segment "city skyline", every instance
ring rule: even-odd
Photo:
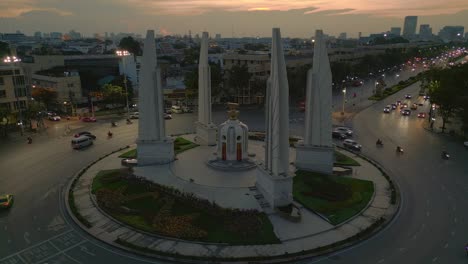
[[[93,3],[89,1],[81,1],[77,3],[54,0],[43,1],[33,0],[17,0],[13,1],[1,1],[0,6],[0,32],[9,33],[19,30],[31,36],[35,31],[48,32],[67,32],[72,29],[91,37],[94,33],[115,32],[132,32],[140,34],[148,28],[156,27],[160,34],[188,34],[190,29],[193,35],[206,30],[212,34],[219,33],[224,37],[237,37],[268,36],[272,26],[282,27],[284,37],[311,37],[315,29],[323,29],[326,34],[338,36],[342,32],[347,32],[349,37],[357,37],[359,31],[364,35],[388,31],[392,27],[403,27],[404,17],[413,15],[418,16],[418,30],[420,24],[430,24],[435,34],[444,26],[449,25],[453,26],[458,25],[468,27],[468,3],[455,0],[444,1],[443,5],[433,0],[423,1],[416,0],[408,7],[407,2],[399,1],[389,3],[382,1],[378,2],[365,0],[353,1],[346,0],[327,3],[307,0],[290,2],[282,1],[247,1],[233,4],[228,1],[195,1],[189,0],[165,1],[135,0],[128,3],[104,0]]]

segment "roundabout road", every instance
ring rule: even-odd
[[[464,235],[468,230],[464,225],[468,218],[467,206],[468,200],[468,181],[465,177],[468,171],[468,153],[456,142],[423,129],[423,121],[413,116],[404,118],[395,113],[385,115],[380,112],[384,105],[401,97],[405,90],[387,100],[376,104],[357,115],[353,124],[357,138],[364,146],[364,154],[372,156],[389,170],[403,192],[403,205],[400,215],[389,228],[370,240],[350,249],[332,255],[307,262],[334,263],[457,263],[467,260],[462,248],[468,240]],[[12,193],[16,195],[15,206],[9,211],[0,213],[0,263],[156,263],[166,263],[161,261],[142,258],[104,245],[90,237],[76,227],[64,213],[61,192],[74,174],[93,160],[116,149],[135,142],[138,121],[126,126],[121,120],[117,128],[110,128],[108,120],[90,124],[79,124],[83,126],[80,130],[92,131],[98,138],[90,148],[79,151],[72,150],[70,146],[71,135],[64,136],[62,123],[53,123],[46,134],[35,136],[33,145],[28,145],[23,142],[3,142],[0,148],[0,193]],[[184,114],[167,121],[167,134],[193,132],[194,114]],[[254,109],[241,112],[241,119],[254,130],[260,130],[264,127],[263,112]],[[303,113],[293,113],[291,127],[292,134],[301,135]],[[444,146],[454,157],[448,161],[441,161],[440,152]],[[219,123],[227,118],[224,111],[214,112],[214,122]],[[397,143],[404,147],[406,152],[403,156],[397,157],[394,150]],[[374,145],[377,135],[384,140],[385,147],[377,150]],[[107,130],[112,130],[114,138],[106,139]],[[407,88],[416,96],[418,87]],[[340,97],[335,97],[335,103]]]

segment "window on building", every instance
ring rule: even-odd
[[[0,77],[0,85],[4,85],[4,81],[3,77]]]
[[[20,75],[21,76],[15,76],[14,79],[14,85],[18,85],[18,86],[22,85],[21,86],[25,84],[25,80],[24,76]]]
[[[0,108],[4,108],[10,111],[11,111],[11,104],[9,103],[1,103],[0,106]]]
[[[6,91],[4,90],[0,90],[0,98],[5,98],[6,96]]]

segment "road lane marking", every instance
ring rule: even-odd
[[[94,253],[90,252],[86,246],[80,246],[80,250],[89,255],[94,257],[95,256],[96,256]]]
[[[88,242],[83,240],[79,243],[70,247],[67,248],[54,254],[49,255],[48,257],[41,260],[39,261],[42,263],[44,263],[48,261],[48,260],[53,258],[61,254],[65,254],[65,252],[78,246],[82,244]],[[55,246],[52,247],[56,248]],[[53,243],[48,243],[51,244]]]

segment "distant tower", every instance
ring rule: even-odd
[[[161,71],[157,64],[156,48],[154,30],[148,30],[144,44],[141,69],[141,76],[139,92],[139,115],[140,120],[138,129],[137,150],[138,165],[142,165],[163,164],[168,163],[174,160],[174,154],[173,139],[166,137],[165,126],[165,121],[163,115],[163,97],[161,81]]]
[[[257,178],[256,185],[261,192],[272,207],[284,206],[292,203],[292,176],[289,167],[289,98],[289,91],[283,47],[279,28],[273,28],[271,55],[271,74],[267,82],[266,103],[265,107],[266,115],[265,157],[264,164],[260,164],[257,168]]]
[[[418,17],[416,16],[406,16],[404,21],[403,36],[404,37],[414,37],[416,34],[417,21]]]

